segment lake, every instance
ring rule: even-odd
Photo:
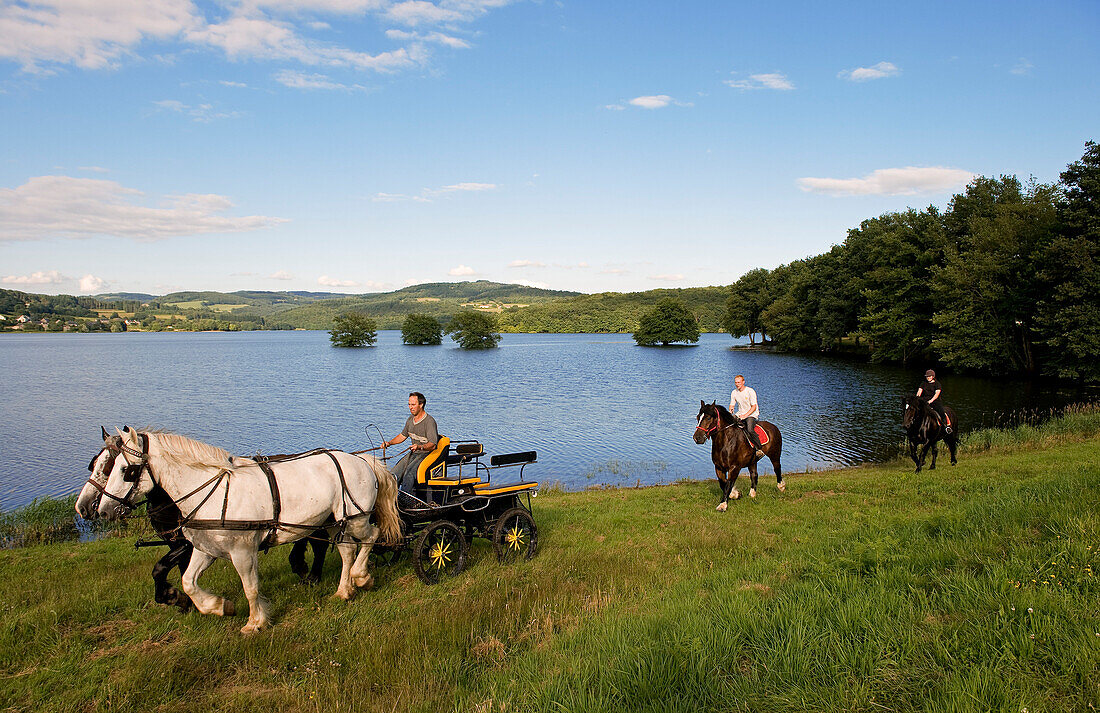
[[[320,446],[352,450],[371,446],[399,432],[407,415],[407,393],[422,390],[442,432],[454,439],[480,438],[488,454],[535,449],[539,460],[525,472],[547,485],[559,482],[569,490],[598,485],[650,484],[713,477],[708,446],[695,445],[691,439],[700,399],[728,404],[734,375],[742,372],[760,397],[762,417],[779,425],[784,437],[783,468],[789,473],[891,458],[901,440],[900,396],[915,389],[924,366],[908,370],[835,358],[782,355],[731,348],[736,342],[725,334],[706,334],[691,347],[641,348],[628,335],[560,334],[505,334],[499,349],[468,353],[453,346],[413,347],[401,345],[399,331],[382,331],[374,348],[342,349],[330,348],[327,331],[259,331],[228,333],[33,334],[0,336],[0,509],[9,510],[43,496],[64,496],[77,490],[87,477],[86,465],[100,448],[99,426],[163,427],[244,455],[301,451]],[[956,408],[963,430],[1005,420],[1005,414],[1024,408],[1049,409],[1090,396],[1069,387],[946,375],[943,379],[947,403]]]

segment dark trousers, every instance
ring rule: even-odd
[[[948,427],[948,420],[942,404],[939,399],[928,404],[936,411],[940,418],[941,426]]]
[[[757,420],[755,417],[748,417],[743,419],[743,422],[747,437],[748,437],[751,445],[757,450],[761,450],[762,448],[758,437],[755,431],[755,427]]]

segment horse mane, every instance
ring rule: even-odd
[[[727,408],[720,404],[714,403],[713,405],[717,411],[720,421],[724,425],[734,423],[736,423],[739,419],[730,412]]]
[[[161,430],[152,430],[143,432],[158,443],[165,452],[166,457],[182,465],[218,468],[223,468],[230,464],[233,459],[229,451],[172,432]]]

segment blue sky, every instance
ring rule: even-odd
[[[47,293],[252,289],[376,292],[421,282],[484,279],[590,292],[728,284],[753,267],[769,267],[825,251],[865,218],[908,207],[944,206],[974,175],[1013,174],[1051,182],[1100,132],[1100,2],[880,3],[588,2],[513,0],[121,0],[0,0],[0,287]]]

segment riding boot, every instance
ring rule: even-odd
[[[762,449],[762,446],[756,433],[755,432],[755,418],[748,418],[743,426],[747,437],[751,446],[755,449],[755,458],[764,458],[765,454]]]

